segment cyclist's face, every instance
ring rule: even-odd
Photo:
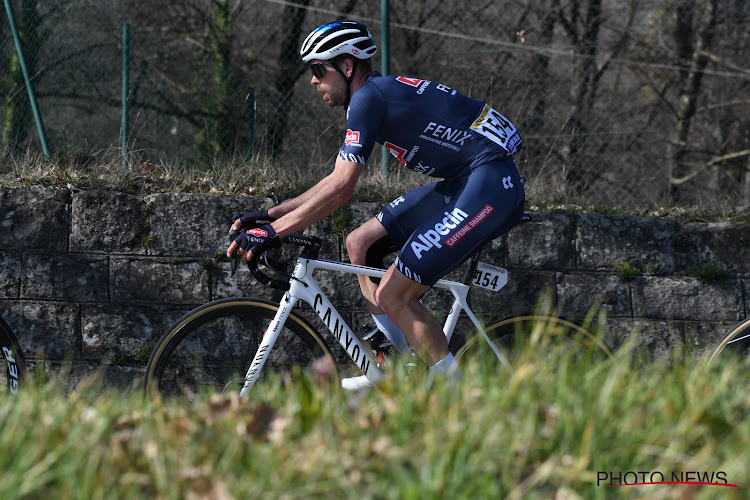
[[[331,107],[340,106],[344,106],[346,99],[346,83],[343,78],[333,66],[336,62],[331,62],[327,64],[318,66],[325,72],[320,77],[313,75],[310,83],[317,88],[318,92],[323,93],[323,98],[327,105]],[[316,60],[310,64],[322,64],[328,61]]]

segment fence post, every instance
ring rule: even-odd
[[[128,162],[127,155],[129,122],[128,105],[129,83],[129,60],[130,38],[130,29],[129,24],[123,22],[122,29],[122,108],[121,143],[122,165],[126,167]]]
[[[381,0],[381,68],[383,76],[390,74],[390,13],[389,0]],[[381,169],[384,176],[388,173],[389,152],[382,146],[381,161]]]
[[[50,157],[43,121],[38,106],[23,52],[20,38],[14,14],[9,0],[4,0],[6,11],[17,52],[22,72],[26,85],[40,140],[44,155],[48,160]]]
[[[252,160],[254,149],[254,130],[255,108],[254,87],[248,87],[246,99],[246,111],[248,118],[247,148],[247,159]]]

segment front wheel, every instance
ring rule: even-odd
[[[724,358],[731,356],[735,356],[744,359],[750,358],[750,318],[740,323],[730,330],[727,334],[715,347],[708,361],[709,365],[717,359],[720,354]]]
[[[12,331],[5,321],[0,318],[0,352],[4,365],[3,369],[0,372],[0,398],[5,398],[17,394],[22,387],[25,372],[25,368],[22,354],[18,343]]]
[[[530,315],[513,317],[492,324],[485,329],[487,335],[513,368],[525,357],[537,359],[558,356],[569,356],[577,359],[588,358],[607,358],[612,356],[612,350],[601,338],[575,323],[555,316]],[[497,364],[498,358],[480,333],[467,341],[456,354],[457,360],[468,354],[472,359],[487,360],[492,367]]]
[[[246,374],[267,329],[278,309],[278,304],[251,298],[229,298],[208,303],[189,312],[162,336],[152,354],[146,369],[145,384],[147,390],[156,390],[165,395],[184,397],[192,401],[199,393],[232,391],[239,393],[244,383]],[[317,360],[327,357],[332,361],[333,357],[328,346],[313,327],[300,317],[290,313],[264,365],[260,380],[269,380],[271,374],[284,375],[296,365],[309,372]],[[338,382],[338,376],[335,372],[332,377],[334,382]]]

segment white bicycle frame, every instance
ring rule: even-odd
[[[285,322],[298,300],[302,300],[311,306],[351,359],[371,382],[376,383],[383,378],[383,374],[370,354],[338,312],[312,276],[313,272],[318,269],[334,271],[342,273],[381,277],[385,274],[386,270],[321,259],[314,259],[301,256],[297,261],[290,283],[290,289],[284,294],[274,319],[269,325],[267,330],[246,375],[240,395],[245,396],[256,381]],[[449,342],[461,311],[465,312],[502,364],[511,369],[505,357],[487,335],[482,325],[468,306],[467,299],[470,285],[448,280],[439,280],[433,287],[449,291],[455,299],[443,326],[443,332]]]

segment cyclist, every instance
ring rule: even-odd
[[[227,248],[228,256],[237,251],[247,259],[279,243],[278,239],[310,225],[328,215],[351,198],[356,183],[376,142],[382,144],[405,167],[442,180],[416,189],[393,200],[381,212],[348,235],[346,245],[352,264],[382,265],[383,256],[395,247],[400,253],[379,283],[359,275],[360,287],[379,328],[400,352],[411,345],[433,373],[459,374],[440,325],[419,300],[429,287],[473,255],[482,245],[510,230],[523,215],[524,188],[512,155],[521,148],[522,139],[512,123],[486,103],[466,97],[450,87],[424,79],[380,75],[371,68],[370,59],[378,51],[365,24],[344,20],[323,24],[310,33],[301,46],[302,60],[310,65],[313,85],[328,106],[347,108],[347,131],[332,172],[303,194],[261,213],[251,212],[233,222],[232,229],[240,229],[244,220],[269,216],[275,221],[258,229],[245,231]]]

